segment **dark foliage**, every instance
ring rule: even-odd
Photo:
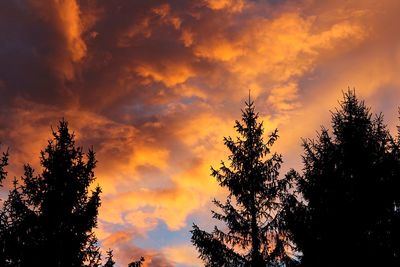
[[[128,267],[141,267],[143,264],[145,260],[144,257],[141,257],[140,260],[132,262],[128,264]]]
[[[383,122],[381,114],[373,117],[369,109],[357,99],[354,92],[348,91],[345,95],[339,109],[332,113],[332,135],[328,130],[323,128],[316,141],[312,140],[304,140],[304,168],[301,176],[291,171],[291,176],[296,179],[304,199],[303,203],[297,205],[296,211],[286,218],[291,227],[296,243],[303,253],[302,266],[400,266],[399,210],[400,198],[400,163],[399,142],[394,142]]]
[[[115,261],[113,259],[113,252],[112,250],[108,250],[107,253],[106,262],[104,266],[102,267],[113,267],[115,265]],[[128,264],[128,267],[141,267],[143,264],[145,260],[144,257],[142,257],[137,261],[135,261]]]
[[[271,153],[270,148],[278,138],[277,130],[270,134],[267,141],[263,141],[263,125],[257,121],[259,116],[254,110],[254,103],[249,99],[243,112],[241,122],[236,121],[235,128],[240,136],[235,140],[230,137],[223,139],[231,153],[229,157],[230,165],[226,166],[223,161],[219,170],[212,169],[212,174],[218,181],[221,187],[225,187],[230,191],[225,204],[215,199],[214,203],[220,211],[213,211],[213,217],[226,224],[227,232],[215,227],[212,233],[201,230],[197,225],[193,225],[192,236],[192,242],[200,253],[200,257],[204,262],[206,266],[284,266],[294,265],[297,261],[293,244],[284,220],[288,202],[294,201],[291,192],[291,176],[279,178],[279,171],[282,161],[281,154]]]
[[[0,187],[2,187],[2,181],[6,178],[7,174],[5,168],[8,164],[8,151],[4,152],[3,152],[1,157],[0,158]]]
[[[5,262],[5,260],[4,253],[1,253],[1,251],[5,251],[5,243],[4,241],[7,234],[6,229],[7,223],[7,219],[3,210],[0,211],[0,212],[0,264],[4,262]],[[7,175],[7,171],[4,169],[7,167],[8,163],[8,150],[7,152],[3,152],[3,153],[0,159],[0,187],[3,187],[2,183],[4,179],[6,179]]]
[[[113,252],[112,250],[108,250],[107,253],[106,263],[105,263],[104,267],[113,267],[115,265],[115,261],[113,259]]]
[[[86,161],[81,148],[75,148],[74,135],[69,132],[67,122],[63,120],[59,125],[57,131],[53,132],[53,139],[49,141],[45,150],[41,152],[40,161],[42,168],[41,174],[35,176],[33,168],[28,165],[25,166],[25,173],[20,184],[14,181],[14,187],[4,205],[5,222],[7,222],[4,254],[6,261],[1,264],[12,266],[55,266],[59,267],[84,266],[100,266],[100,255],[96,239],[91,229],[96,228],[98,209],[100,202],[100,190],[98,186],[89,194],[89,186],[94,182],[95,178],[93,171],[96,165],[95,154],[91,149],[86,155]]]

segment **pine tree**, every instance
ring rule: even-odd
[[[394,239],[395,233],[400,228],[398,207],[399,201],[400,163],[398,155],[398,146],[393,140],[384,124],[382,115],[373,116],[363,102],[359,101],[353,91],[348,91],[344,96],[339,108],[332,115],[332,135],[327,129],[323,128],[316,141],[310,140],[304,140],[303,171],[302,175],[291,174],[298,182],[304,201],[287,220],[291,227],[296,243],[303,253],[302,266],[400,266],[399,241]]]
[[[294,198],[291,192],[291,176],[279,177],[279,171],[282,161],[282,156],[276,153],[271,153],[270,149],[278,137],[277,130],[271,133],[265,143],[263,139],[263,124],[258,122],[258,115],[255,111],[254,103],[249,99],[242,114],[242,122],[236,121],[235,128],[240,136],[235,140],[230,137],[224,139],[224,143],[231,152],[229,157],[230,165],[228,166],[223,162],[218,170],[212,168],[212,174],[217,180],[221,186],[229,189],[229,195],[224,203],[214,199],[214,203],[220,211],[212,211],[214,218],[225,223],[227,228],[225,232],[216,226],[211,233],[201,230],[197,225],[193,224],[192,237],[192,242],[200,254],[200,258],[204,261],[206,266],[214,266],[218,267],[225,266],[287,266],[294,265],[297,261],[294,245],[291,241],[291,234],[287,230],[284,219],[288,204]]]
[[[5,178],[6,178],[7,174],[5,167],[8,166],[8,151],[2,153],[2,157],[0,159],[0,187],[2,187],[2,183]]]
[[[89,194],[89,186],[94,182],[95,178],[93,171],[96,165],[95,155],[92,149],[88,151],[85,162],[83,150],[75,147],[75,136],[69,132],[67,122],[62,120],[58,127],[58,131],[53,131],[53,139],[49,141],[45,150],[41,152],[40,162],[43,169],[40,175],[35,175],[32,167],[26,165],[21,185],[15,184],[5,205],[9,224],[9,232],[14,234],[6,245],[9,252],[8,257],[13,266],[56,266],[60,267],[83,266],[100,266],[100,256],[97,246],[97,241],[92,230],[96,226],[98,210],[100,203],[100,190],[98,186]]]
[[[392,210],[390,204],[389,206],[390,218],[388,219],[389,223],[389,236],[388,240],[386,244],[386,250],[390,251],[390,255],[391,261],[395,264],[400,265],[400,188],[400,126],[397,126],[397,137],[394,144],[392,146],[391,152],[394,157],[394,161],[395,161],[392,165],[392,178],[390,181],[386,195],[387,198],[393,200],[393,204],[394,208]],[[400,115],[400,108],[399,113]]]
[[[85,257],[86,257],[84,261],[85,265],[83,266],[92,267],[101,267],[102,265],[100,248],[98,245],[98,241],[94,233],[95,232],[91,232],[88,239],[87,244],[86,244],[84,249],[85,253]]]
[[[128,264],[128,267],[141,267],[143,264],[145,260],[144,257],[141,257],[140,260],[132,262]]]
[[[115,263],[115,261],[113,259],[113,252],[110,248],[106,253],[107,253],[107,258],[106,258],[107,260],[104,266],[105,267],[114,267]]]
[[[115,261],[113,259],[113,251],[110,249],[106,252],[107,254],[105,266],[104,264],[103,267],[113,267],[115,265]],[[142,257],[137,261],[135,261],[128,264],[128,267],[141,267],[143,264],[145,260],[144,257]]]
[[[5,255],[4,250],[5,252],[5,236],[7,233],[6,229],[7,225],[7,219],[5,215],[4,210],[1,210],[0,213],[0,265],[5,265]],[[3,187],[2,183],[5,178],[6,180],[7,172],[5,169],[8,164],[8,150],[7,152],[3,152],[2,156],[0,159],[0,187]]]
[[[23,199],[22,193],[20,191],[20,187],[16,178],[14,178],[12,191],[10,191],[7,199],[4,203],[3,209],[2,211],[5,219],[3,239],[4,245],[2,252],[3,254],[2,264],[5,266],[28,266],[27,261],[33,258],[36,251],[31,248],[38,245],[39,237],[37,232],[31,229],[35,229],[34,224],[38,222],[36,213],[32,210],[30,210]]]

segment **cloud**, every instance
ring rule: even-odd
[[[70,55],[72,62],[78,62],[84,58],[87,48],[85,43],[82,39],[83,25],[80,16],[80,9],[78,4],[75,0],[55,1],[38,1],[32,0],[31,3],[33,9],[38,13],[38,17],[45,22],[54,23],[54,27],[58,30],[64,39],[67,51]]]
[[[114,259],[117,260],[118,266],[127,266],[130,262],[139,260],[142,257],[146,258],[142,267],[172,267],[173,265],[165,256],[164,254],[156,251],[150,250],[144,250],[136,246],[132,242],[132,237],[131,233],[124,231],[115,232],[107,237],[102,243],[103,246],[113,248]]]
[[[201,266],[203,265],[200,259],[198,259],[198,256],[197,252],[194,247],[186,244],[184,245],[178,245],[164,248],[163,253],[175,264],[184,264],[185,266],[192,267],[197,266],[195,267]]]
[[[347,87],[356,87],[357,93],[377,110],[386,111],[391,130],[397,122],[396,108],[400,83],[398,72],[400,61],[399,37],[397,33],[399,2],[395,1],[339,1],[335,2],[307,1],[274,1],[214,0],[173,2],[155,1],[30,0],[0,2],[0,78],[0,140],[11,152],[10,177],[21,175],[23,163],[29,162],[38,167],[38,154],[50,136],[50,125],[55,127],[59,119],[66,117],[80,144],[87,148],[93,145],[99,162],[96,174],[103,189],[99,236],[103,244],[115,249],[124,264],[140,255],[149,255],[148,266],[189,265],[188,240],[173,241],[169,246],[141,249],[137,244],[137,236],[146,236],[165,224],[169,234],[173,235],[190,224],[189,218],[197,218],[208,227],[215,222],[204,218],[213,197],[222,198],[225,194],[210,175],[210,165],[218,167],[220,160],[227,160],[227,151],[222,142],[222,136],[235,135],[233,121],[240,118],[240,109],[250,90],[267,132],[279,127],[281,137],[274,148],[284,156],[284,168],[300,166],[300,137],[313,137],[321,124],[328,125],[330,113]]]
[[[227,10],[230,12],[238,12],[242,11],[245,5],[245,1],[241,0],[206,0],[205,2],[210,9],[217,10]]]
[[[190,68],[190,66],[180,65],[176,64],[173,62],[166,62],[165,65],[157,66],[156,67],[143,65],[138,66],[135,68],[135,72],[144,78],[149,78],[152,80],[145,80],[145,83],[150,83],[154,81],[157,82],[162,82],[168,87],[177,85],[187,81],[190,77],[194,75],[193,71]]]

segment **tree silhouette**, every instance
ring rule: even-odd
[[[0,265],[5,265],[5,255],[4,250],[5,252],[5,238],[7,234],[7,219],[5,215],[4,210],[1,210],[0,213]],[[5,169],[8,164],[8,150],[7,152],[3,152],[1,157],[0,160],[0,187],[3,187],[2,183],[5,178],[6,180],[7,172]]]
[[[0,187],[2,187],[2,183],[5,178],[6,178],[7,174],[5,168],[8,164],[8,151],[4,152],[3,152],[1,157],[0,160]]]
[[[9,197],[4,206],[10,236],[6,240],[6,252],[7,263],[11,266],[56,266],[61,267],[66,266],[100,266],[100,255],[97,245],[97,241],[92,230],[96,226],[98,210],[100,203],[100,190],[98,186],[89,194],[89,188],[95,179],[93,171],[96,165],[95,155],[92,149],[86,155],[86,162],[81,148],[75,148],[75,136],[68,131],[68,122],[61,120],[57,131],[53,131],[53,139],[49,141],[47,147],[40,153],[40,161],[42,169],[41,175],[35,175],[33,168],[28,165],[24,166],[25,172],[20,185],[15,181],[14,188],[10,193]]]
[[[13,183],[13,188],[9,193],[8,197],[4,204],[2,211],[4,220],[4,225],[3,242],[4,246],[2,252],[2,260],[1,264],[5,266],[29,266],[28,261],[34,258],[36,251],[33,247],[39,243],[39,237],[37,232],[31,230],[37,228],[33,226],[35,221],[37,223],[37,217],[34,210],[29,209],[24,200],[17,181],[15,177]]]
[[[296,212],[286,218],[293,232],[296,243],[303,253],[302,266],[400,266],[399,235],[399,195],[400,170],[399,143],[394,142],[383,122],[382,114],[373,117],[370,111],[363,102],[358,100],[354,92],[349,90],[344,96],[339,108],[332,115],[332,135],[324,127],[316,140],[304,140],[303,171],[302,175],[291,174],[297,181],[304,200],[302,204],[297,205]]]
[[[226,166],[223,161],[219,170],[212,169],[212,174],[217,180],[221,186],[229,189],[229,194],[225,203],[214,199],[214,203],[221,211],[213,211],[213,217],[225,223],[227,228],[226,232],[222,231],[216,225],[212,233],[201,230],[197,225],[193,224],[192,241],[200,253],[200,258],[204,261],[206,266],[288,266],[296,263],[297,259],[290,232],[286,231],[287,228],[284,219],[288,202],[293,201],[293,197],[290,191],[291,185],[291,176],[279,178],[279,171],[282,161],[281,155],[274,153],[269,157],[271,153],[270,148],[278,138],[277,129],[270,134],[267,141],[263,141],[263,125],[257,121],[259,116],[254,109],[254,102],[249,98],[244,111],[242,111],[242,122],[236,121],[235,128],[240,136],[235,140],[230,137],[224,139],[224,143],[231,152],[229,157],[230,165]]]
[[[113,259],[113,252],[110,248],[107,252],[106,262],[104,266],[102,267],[113,267],[115,265],[115,261]],[[135,261],[128,264],[128,267],[140,267],[142,266],[144,261],[145,261],[144,257],[142,257],[137,261]]]
[[[145,260],[144,257],[142,257],[137,261],[135,261],[128,264],[128,267],[141,267],[143,264]]]
[[[115,261],[113,259],[113,252],[110,248],[106,253],[107,253],[107,258],[105,259],[107,259],[105,264],[104,267],[113,267],[115,265]]]

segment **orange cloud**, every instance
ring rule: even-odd
[[[55,58],[49,58],[62,72],[65,77],[70,80],[75,77],[75,72],[73,63],[80,62],[85,56],[87,51],[87,47],[82,37],[83,32],[84,30],[81,18],[81,12],[78,3],[74,0],[67,0],[57,1],[53,0],[43,1],[31,0],[30,2],[34,9],[36,10],[43,21],[55,27],[57,32],[63,40],[65,48],[67,52],[65,56],[63,53],[58,53],[58,61],[53,61]],[[61,57],[67,56],[67,58],[63,58]]]
[[[330,110],[335,107],[343,89],[355,86],[358,94],[379,111],[388,112],[388,122],[393,129],[397,122],[396,101],[400,95],[398,70],[400,66],[399,36],[397,32],[399,1],[353,1],[349,2],[305,1],[277,1],[211,0],[170,3],[142,1],[54,1],[31,0],[26,2],[0,1],[1,25],[15,25],[1,28],[5,34],[0,37],[0,69],[0,140],[11,149],[10,176],[20,175],[22,163],[31,162],[38,165],[38,154],[50,136],[49,124],[55,126],[61,117],[68,119],[77,136],[79,145],[94,146],[99,162],[96,174],[103,189],[99,236],[104,245],[114,248],[124,264],[142,254],[149,257],[148,266],[189,265],[196,254],[184,244],[187,240],[158,249],[142,250],[136,246],[138,233],[145,236],[165,222],[171,236],[188,226],[188,218],[194,217],[209,226],[214,223],[209,219],[210,199],[215,196],[220,199],[224,194],[210,174],[210,164],[218,168],[219,161],[227,159],[227,151],[222,142],[222,136],[236,135],[233,128],[234,119],[240,119],[240,110],[250,88],[267,134],[278,126],[281,137],[273,149],[284,154],[285,168],[299,166],[301,159],[300,137],[313,137],[321,124],[329,125]]]
[[[207,43],[202,45],[195,48],[195,54],[200,57],[204,57],[208,59],[223,61],[228,61],[233,60],[240,56],[243,52],[240,46],[236,46],[229,41],[222,38],[216,38],[211,41],[214,43]]]
[[[180,65],[173,62],[169,62],[164,64],[159,64],[158,66],[142,65],[136,67],[135,72],[139,75],[145,78],[150,78],[150,81],[144,81],[147,83],[155,81],[156,82],[163,82],[166,86],[170,87],[184,82],[192,76],[194,75],[193,69],[192,71],[190,67],[184,64]]]
[[[238,12],[242,11],[245,5],[245,1],[241,0],[207,0],[205,1],[208,7],[214,10],[221,10],[226,9],[230,12]]]
[[[68,1],[62,1],[58,2],[58,8],[57,6],[58,16],[62,23],[67,41],[68,50],[70,51],[73,62],[77,62],[81,60],[85,56],[87,48],[84,42],[81,37],[83,29],[80,17],[80,10],[78,5],[76,1],[72,0]]]
[[[193,246],[189,245],[176,245],[178,246],[173,246],[167,247],[163,249],[163,253],[167,256],[170,261],[175,264],[183,264],[186,266],[191,267],[195,267],[203,266],[203,265],[202,261],[198,258],[198,253]]]
[[[277,110],[284,111],[289,111],[300,107],[300,103],[298,101],[298,94],[299,89],[297,84],[293,82],[291,82],[281,87],[276,87],[271,89],[270,93],[267,100],[267,104],[271,105],[272,106]]]

